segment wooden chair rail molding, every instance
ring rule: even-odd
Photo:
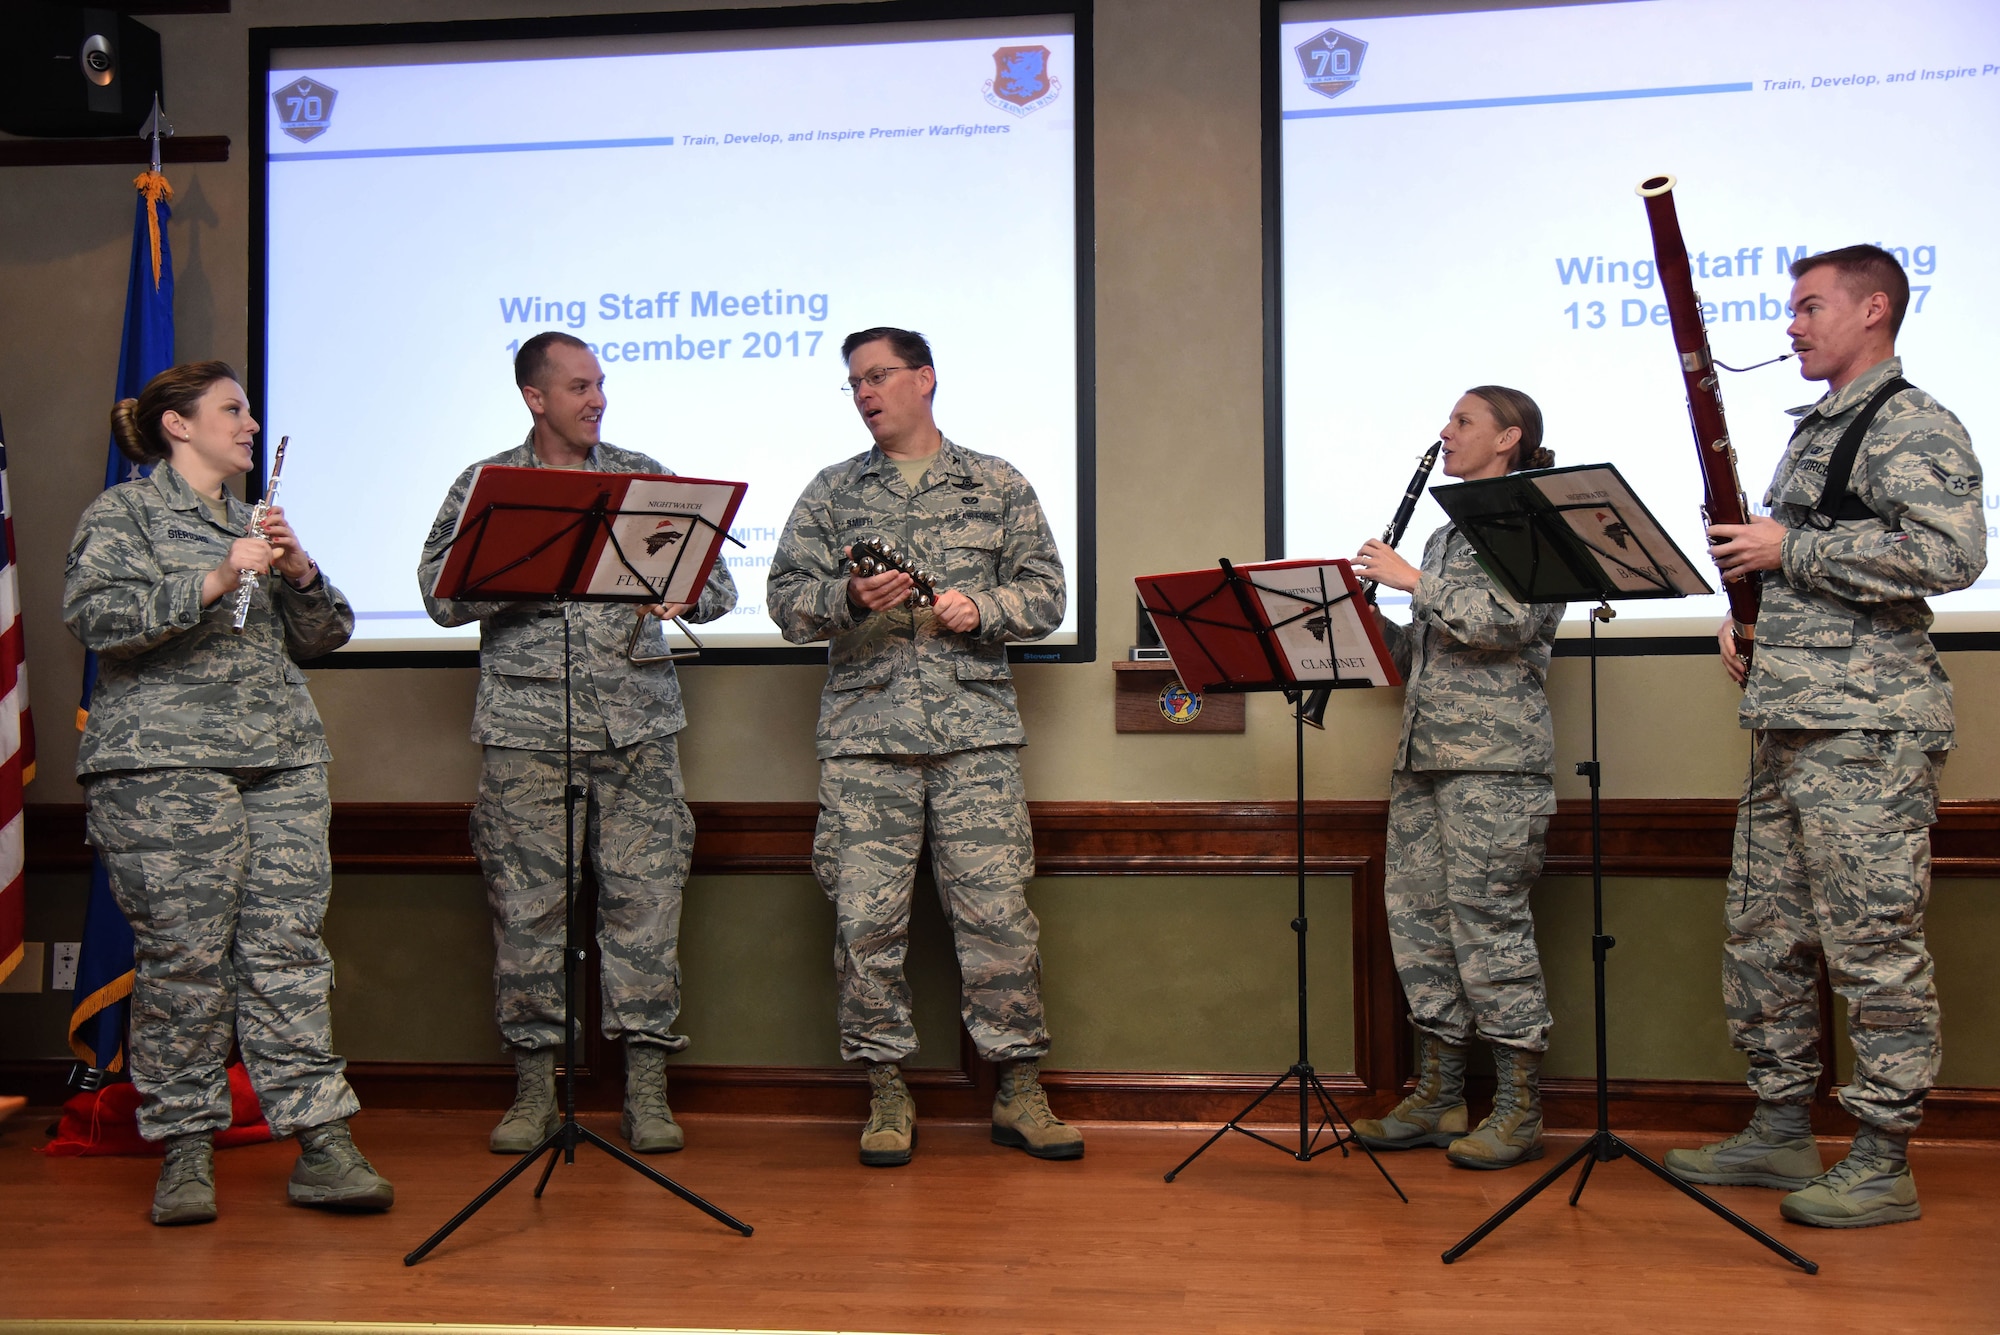
[[[151,159],[151,142],[133,135],[111,138],[47,139],[0,137],[0,167],[29,167],[83,165],[147,165]],[[224,135],[200,136],[191,135],[162,139],[161,160],[164,165],[183,163],[221,163],[229,161],[230,139]]]
[[[1229,802],[1032,802],[1038,868],[1043,875],[1284,875],[1294,868],[1294,814],[1289,801]],[[1620,876],[1722,876],[1728,871],[1735,803],[1726,800],[1618,799],[1604,802],[1605,871]],[[469,803],[339,803],[334,808],[331,839],[336,870],[345,873],[476,873],[468,832]],[[694,870],[706,874],[807,874],[816,808],[812,803],[693,802],[698,830]],[[1381,859],[1386,842],[1386,802],[1308,802],[1308,867],[1317,874],[1349,874]],[[1956,877],[2000,877],[2000,801],[1945,802],[1932,833],[1935,874]],[[89,866],[81,804],[31,804],[27,809],[26,861],[29,872],[75,871]],[[1548,872],[1560,875],[1589,874],[1589,804],[1566,800],[1550,828]]]

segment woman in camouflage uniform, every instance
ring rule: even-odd
[[[235,1038],[274,1136],[297,1134],[301,1150],[287,1193],[298,1204],[357,1210],[388,1209],[394,1192],[353,1146],[345,1120],[359,1108],[330,1044],[331,962],[318,934],[329,896],[327,744],[297,660],[330,652],[349,639],[354,617],[346,599],[322,576],[277,507],[268,512],[264,538],[246,537],[251,513],[224,485],[250,469],[256,424],[232,369],[214,361],[173,367],[113,409],[112,427],[121,452],[150,473],[107,489],[83,514],[68,554],[63,613],[70,630],[99,657],[99,676],[78,758],[91,838],[137,941],[130,1054],[142,1135],[167,1147],[151,1213],[155,1224],[204,1223],[216,1218],[211,1135],[231,1122],[225,1065]],[[258,577],[243,630],[232,626],[242,572]]]
[[[1445,1146],[1451,1162],[1470,1168],[1500,1168],[1542,1156],[1538,1075],[1551,1024],[1529,906],[1529,892],[1542,867],[1547,823],[1553,811],[1553,726],[1543,686],[1563,605],[1523,605],[1489,580],[1464,537],[1448,524],[1430,537],[1419,569],[1378,540],[1365,543],[1355,564],[1369,578],[1413,595],[1409,628],[1380,619],[1406,686],[1402,736],[1391,787],[1385,888],[1393,953],[1421,1044],[1417,1088],[1384,1118],[1357,1122],[1357,1134],[1375,1149]],[[1482,385],[1460,397],[1442,434],[1444,473],[1468,481],[1552,465],[1537,404],[1518,390]],[[1493,1112],[1470,1133],[1463,1093],[1467,1048],[1475,1030],[1493,1049],[1497,1081]]]

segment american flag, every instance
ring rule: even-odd
[[[23,790],[35,775],[35,741],[28,699],[23,634],[18,593],[11,497],[7,478],[4,434],[0,432],[0,980],[7,978],[24,958],[25,906]]]

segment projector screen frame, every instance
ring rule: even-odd
[[[1093,0],[881,0],[865,3],[490,19],[253,27],[248,32],[249,248],[245,393],[262,416],[268,351],[268,303],[270,130],[265,101],[274,52],[306,49],[627,36],[672,33],[770,32],[779,30],[1062,16],[1074,26],[1074,70],[1066,95],[1073,99],[1075,332],[1076,342],[1076,529],[1073,559],[1065,573],[1076,622],[1074,644],[1009,643],[1008,656],[1013,663],[1088,663],[1096,661],[1097,561],[1096,509],[1095,280]],[[469,668],[480,662],[477,648],[345,649],[305,663],[310,668]],[[716,665],[825,664],[825,645],[710,646],[694,661]],[[266,448],[260,436],[245,487],[252,501],[264,494]]]
[[[1283,293],[1283,151],[1282,82],[1286,73],[1281,40],[1284,6],[1303,0],[1260,0],[1260,99],[1264,300],[1265,560],[1285,560]],[[1314,5],[1352,19],[1615,3],[1620,0],[1348,0],[1320,0]],[[1598,636],[1595,652],[1600,657],[1653,656],[1705,656],[1719,653],[1714,634]],[[1940,652],[2000,651],[2000,631],[1934,631],[1930,637]],[[1592,652],[1586,626],[1565,621],[1552,651],[1556,657],[1582,657]],[[1383,514],[1388,516],[1395,498],[1383,497]]]

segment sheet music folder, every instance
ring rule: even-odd
[[[1611,464],[1519,472],[1431,488],[1431,492],[1470,544],[1490,577],[1521,603],[1540,603],[1681,597],[1715,592]]]
[[[1134,583],[1182,682],[1196,692],[1244,692],[1318,686],[1356,687],[1401,685],[1371,610],[1363,600],[1360,586],[1347,561],[1293,561],[1237,565],[1224,560],[1213,568],[1140,577]]]
[[[663,474],[630,474],[489,465],[477,470],[451,539],[451,549],[432,590],[434,597],[494,600],[563,598],[636,603],[693,602],[699,599],[748,484]]]

